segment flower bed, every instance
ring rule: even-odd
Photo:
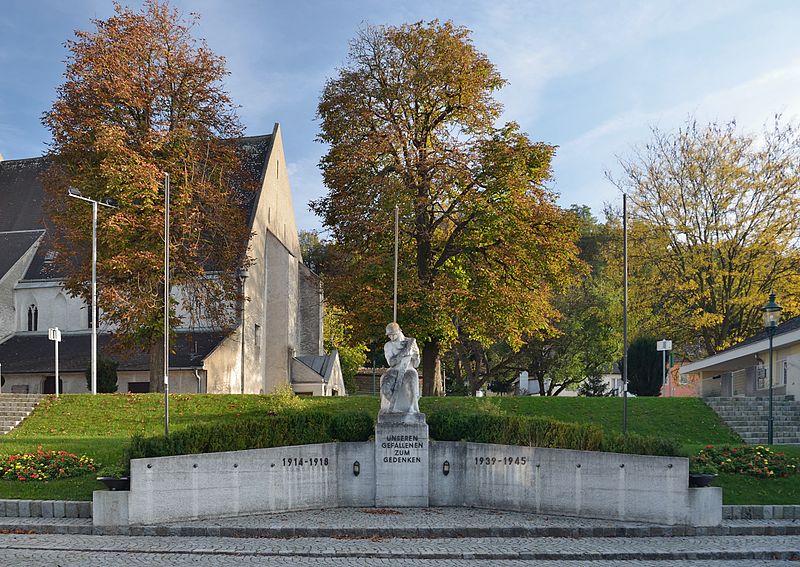
[[[730,473],[750,475],[759,478],[767,478],[788,477],[798,472],[798,459],[790,457],[781,452],[776,452],[768,447],[759,445],[753,446],[740,446],[734,447],[726,446],[716,447],[708,444],[694,459],[699,468],[714,468],[722,473]]]
[[[92,459],[84,455],[80,456],[64,451],[44,451],[40,449],[33,453],[6,455],[0,455],[0,479],[7,480],[30,481],[45,481],[53,479],[66,478],[78,476],[92,472],[96,472],[97,466]]]

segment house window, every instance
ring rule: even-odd
[[[778,381],[778,385],[783,385],[785,386],[788,382],[788,367],[789,367],[787,358],[779,361],[779,373],[780,373]]]
[[[27,330],[30,331],[38,331],[38,310],[35,304],[31,304],[28,309]]]
[[[92,315],[92,310],[91,306],[87,305],[86,309],[87,311],[87,328],[91,329],[92,327],[93,320]],[[99,315],[99,306],[97,309],[97,314]],[[98,320],[98,325],[99,323],[99,318],[98,316],[97,322]]]
[[[766,367],[760,365],[756,367],[756,389],[761,390],[767,389],[768,387],[767,371]]]
[[[681,374],[683,373],[679,374],[679,384],[682,385],[688,385],[689,381],[688,380],[688,375],[686,374]]]
[[[261,327],[259,324],[255,324],[254,329],[254,343],[257,349],[260,346],[261,342]]]

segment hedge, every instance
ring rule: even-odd
[[[133,436],[123,461],[128,464],[130,459],[253,449],[343,441],[367,441],[374,432],[374,417],[365,411],[343,411],[335,413],[316,411],[303,411],[244,418],[232,423],[215,425],[194,425],[170,434],[168,438],[162,436],[146,437],[139,435]]]
[[[133,436],[126,452],[124,462],[127,467],[130,459],[241,450],[344,441],[367,441],[374,433],[374,417],[366,411],[341,411],[335,412],[295,410],[278,414],[244,418],[232,423],[215,425],[199,424],[171,433],[169,438]],[[427,418],[431,438],[442,441],[459,441],[652,455],[674,456],[678,454],[678,444],[672,440],[629,434],[608,434],[595,425],[562,422],[549,418],[443,410],[430,413]]]
[[[510,415],[500,415],[484,413],[467,413],[449,410],[432,412],[427,418],[431,438],[444,441],[460,441],[582,450],[669,456],[677,455],[679,450],[677,443],[671,440],[630,434],[608,434],[595,425],[563,422],[548,418]]]

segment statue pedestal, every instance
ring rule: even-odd
[[[416,413],[395,414],[391,413],[379,414],[375,436],[376,484],[376,507],[427,507],[429,503],[429,444],[428,429],[424,414]]]

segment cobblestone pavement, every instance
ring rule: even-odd
[[[245,565],[258,565],[264,567],[287,567],[287,558],[244,557],[240,556],[214,557],[199,555],[145,553],[132,557],[128,554],[111,553],[97,554],[82,552],[67,552],[13,551],[0,557],[0,566],[29,567],[56,566],[61,567],[116,567],[141,565],[150,567],[211,565],[222,567]],[[781,560],[767,561],[726,561],[649,561],[585,560],[579,561],[473,560],[417,560],[395,559],[318,559],[300,558],[291,560],[291,567],[486,567],[490,566],[505,567],[529,567],[533,565],[540,567],[679,567],[796,567],[798,562]]]
[[[471,565],[521,565],[531,561],[559,564],[595,561],[635,565],[634,560],[646,565],[678,560],[701,562],[714,565],[734,564],[775,565],[775,560],[798,565],[800,558],[800,536],[771,537],[763,536],[670,537],[666,538],[462,538],[428,539],[374,538],[370,539],[298,538],[290,539],[105,536],[28,534],[0,534],[0,565],[133,565],[138,564],[163,565],[247,563],[269,565],[285,564],[289,559],[293,565]]]
[[[184,522],[138,528],[140,535],[92,535],[91,520],[79,519],[48,520],[39,518],[23,519],[4,518],[6,524],[0,524],[0,566],[80,566],[241,565],[248,564],[287,567],[354,566],[438,567],[473,566],[515,567],[523,565],[609,567],[643,567],[673,565],[679,561],[682,567],[710,567],[800,566],[800,520],[728,520],[716,535],[685,534],[682,527],[666,528],[662,526],[463,508],[393,509],[353,508],[319,510]]]

